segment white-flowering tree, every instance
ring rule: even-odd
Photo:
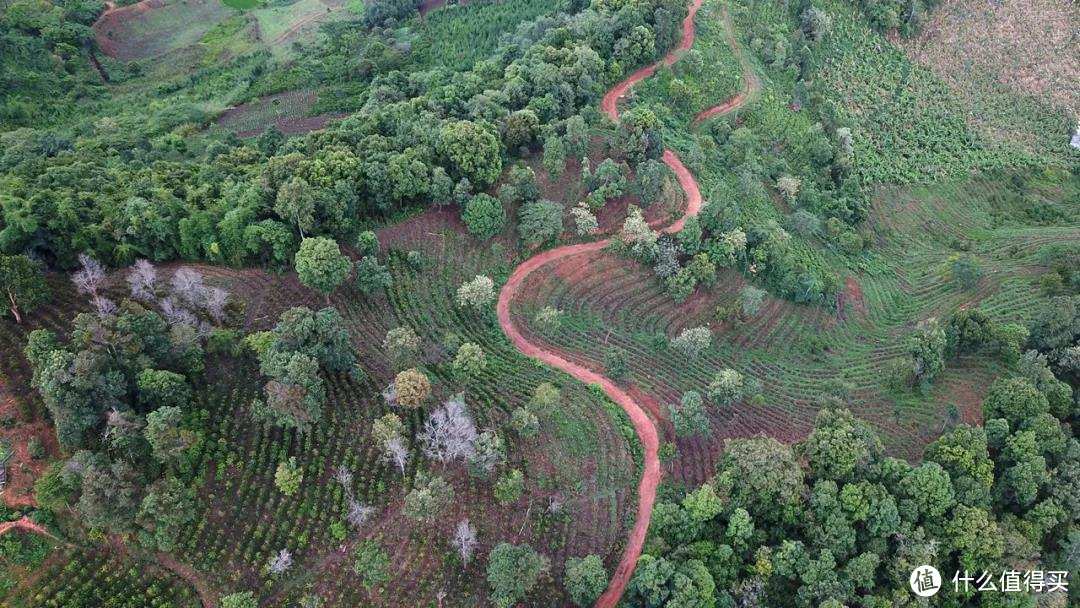
[[[640,208],[632,205],[620,233],[620,237],[623,243],[634,257],[643,260],[652,260],[656,253],[656,246],[658,235],[647,223]]]
[[[475,452],[475,445],[478,435],[476,427],[462,397],[458,395],[445,403],[428,417],[420,437],[422,448],[426,456],[440,462],[445,463],[461,458],[467,460],[472,458]]]
[[[471,559],[478,543],[476,530],[467,518],[460,521],[457,525],[451,543],[461,558],[463,563],[467,565]]]
[[[708,327],[700,326],[702,327],[688,328],[683,330],[672,342],[672,346],[688,357],[692,358],[696,358],[711,346],[712,334]]]
[[[571,209],[570,213],[575,224],[576,232],[579,236],[586,236],[598,230],[599,226],[597,217],[593,213],[584,201]]]
[[[725,368],[716,374],[707,387],[708,396],[719,405],[730,405],[742,398],[744,395],[744,377],[737,371],[729,368]]]
[[[149,303],[155,300],[155,295],[157,276],[157,270],[148,260],[141,259],[136,261],[128,273],[126,278],[132,297],[136,300]]]
[[[476,275],[473,279],[462,284],[457,291],[456,300],[459,306],[472,308],[477,311],[481,311],[493,302],[495,298],[494,282],[491,278],[481,275]]]

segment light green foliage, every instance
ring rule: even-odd
[[[515,502],[522,496],[524,489],[525,481],[523,473],[518,469],[511,469],[502,475],[496,482],[493,490],[496,500],[503,504],[509,504]]]
[[[427,524],[433,523],[444,510],[450,505],[454,497],[454,489],[442,477],[419,472],[413,482],[413,487],[405,496],[403,508],[403,514],[410,519]]]
[[[285,496],[292,496],[298,491],[303,480],[303,470],[297,463],[295,457],[291,457],[286,461],[279,462],[275,471],[274,480],[275,485]]]
[[[221,608],[257,608],[258,604],[253,592],[249,591],[244,591],[221,596],[220,603]]]
[[[374,539],[365,539],[359,543],[353,551],[353,571],[360,577],[361,585],[369,590],[389,580],[390,572],[390,560],[386,551]]]
[[[452,364],[454,371],[466,377],[475,377],[486,369],[487,365],[487,358],[482,348],[477,344],[470,342],[465,342],[460,346]]]

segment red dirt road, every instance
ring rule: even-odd
[[[595,604],[596,608],[614,608],[621,598],[634,570],[646,537],[661,471],[658,455],[659,438],[656,427],[647,413],[629,394],[603,375],[585,366],[570,362],[557,354],[529,341],[515,326],[510,313],[510,306],[525,280],[531,273],[549,263],[568,257],[601,250],[610,243],[610,238],[593,242],[561,247],[543,252],[527,260],[516,268],[500,291],[497,307],[498,322],[506,335],[521,353],[567,373],[583,383],[599,385],[609,397],[628,414],[644,450],[644,470],[638,489],[639,502],[636,519],[622,557],[604,593]],[[617,102],[636,83],[652,75],[660,65],[670,65],[678,59],[682,52],[690,48],[694,39],[694,18],[703,0],[694,0],[683,23],[683,36],[679,45],[658,62],[638,70],[610,90],[602,99],[601,110],[615,122],[619,120]],[[662,160],[673,170],[688,201],[683,216],[662,230],[675,233],[683,228],[686,218],[696,215],[701,210],[702,200],[697,181],[674,151],[665,149]],[[699,115],[709,113],[707,117],[729,112],[742,105],[757,87],[757,81],[748,64],[743,61],[745,89],[730,100]],[[732,35],[729,40],[734,45],[735,41]]]
[[[0,524],[0,536],[12,530],[22,530],[53,538],[53,535],[43,527],[29,519],[27,516],[24,516],[17,520]]]

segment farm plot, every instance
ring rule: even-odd
[[[272,125],[285,135],[294,135],[324,128],[330,121],[345,116],[341,114],[325,114],[310,116],[310,111],[317,101],[317,95],[311,91],[291,91],[266,97],[228,109],[218,117],[217,126],[232,132],[241,137],[251,137],[259,134]]]
[[[173,51],[194,45],[216,25],[236,13],[218,0],[144,0],[136,4],[108,11],[92,26],[98,45],[106,55],[124,61],[128,61],[158,57]]]
[[[458,284],[479,273],[503,277],[512,265],[506,252],[481,249],[454,224],[440,221],[437,214],[417,218],[384,233],[383,246],[389,250],[394,284],[387,296],[367,297],[352,288],[343,288],[332,301],[348,325],[367,374],[361,381],[341,376],[330,378],[323,424],[304,436],[252,422],[245,407],[260,392],[257,370],[245,364],[213,363],[206,366],[214,371],[193,415],[207,431],[193,475],[198,480],[204,513],[182,541],[177,555],[222,590],[252,590],[270,605],[290,605],[308,593],[322,596],[333,605],[427,605],[445,590],[445,606],[472,605],[486,597],[482,556],[499,541],[528,542],[553,560],[552,574],[540,595],[555,603],[565,603],[557,579],[566,557],[600,553],[612,568],[623,541],[636,473],[633,434],[621,411],[586,387],[523,358],[506,342],[493,317],[463,312],[452,300]],[[433,402],[462,391],[479,428],[506,428],[511,411],[528,400],[539,383],[550,382],[561,388],[561,401],[542,422],[539,436],[521,440],[507,430],[508,466],[526,472],[526,490],[520,499],[504,506],[493,499],[492,480],[471,476],[462,465],[435,469],[455,486],[456,500],[439,523],[421,528],[401,514],[402,500],[419,470],[429,468],[416,442],[409,445],[411,459],[403,474],[383,457],[368,436],[372,420],[390,411],[380,393],[393,377],[381,344],[389,328],[408,325],[423,339],[421,366],[433,381]],[[251,330],[269,327],[284,308],[302,304],[320,306],[320,300],[290,277],[276,277],[262,272],[199,267],[208,280],[246,298],[246,324]],[[374,541],[387,552],[391,569],[420,573],[417,578],[387,580],[368,588],[357,582],[351,550],[364,541]],[[351,490],[357,500],[376,509],[368,522],[342,540],[332,534],[345,517],[345,490],[333,477],[339,465],[355,471]],[[483,373],[465,383],[451,368],[447,345],[456,340],[479,344],[489,361]],[[447,542],[457,522],[466,516],[479,532],[478,558],[463,569]],[[285,496],[274,487],[275,466],[288,456],[296,456],[306,479],[297,495]],[[283,549],[291,551],[296,564],[286,577],[268,578],[263,569],[269,558]],[[425,261],[420,269],[408,264],[398,250],[418,250]],[[413,433],[423,425],[423,412],[406,413],[406,424]]]
[[[431,11],[416,22],[414,26],[416,36],[412,43],[412,56],[417,65],[429,67],[441,66],[453,69],[468,69],[479,59],[487,57],[497,44],[500,36],[514,31],[518,24],[529,21],[556,8],[556,3],[551,0],[520,0],[512,2],[488,1],[484,0],[455,6],[444,7]]]
[[[118,608],[198,608],[202,605],[194,589],[175,575],[153,563],[142,563],[116,555],[109,549],[81,549],[59,548],[38,536],[19,533],[0,537],[0,573],[11,572],[20,567],[29,571],[11,579],[21,582],[6,592],[0,582],[0,601],[12,608],[92,608],[100,606],[114,606]]]
[[[1080,240],[1080,223],[1074,215],[1071,227],[1042,228],[1002,219],[998,208],[1011,204],[994,198],[1007,181],[984,178],[910,189],[882,189],[876,197],[871,224],[878,227],[879,245],[848,278],[847,305],[841,309],[799,305],[768,297],[755,317],[733,322],[724,312],[732,306],[746,280],[735,271],[723,271],[716,287],[701,291],[677,306],[645,267],[605,252],[579,255],[538,271],[527,282],[515,312],[521,326],[532,326],[533,339],[551,346],[569,359],[601,368],[606,354],[615,349],[628,353],[630,384],[658,406],[676,402],[686,390],[702,391],[715,373],[726,366],[762,382],[764,399],[758,403],[741,403],[711,412],[712,436],[677,440],[678,457],[672,465],[675,478],[697,484],[708,476],[725,439],[765,433],[790,442],[802,438],[812,425],[820,396],[845,384],[853,411],[876,426],[892,453],[913,458],[950,420],[979,421],[978,402],[1000,364],[983,356],[957,359],[925,394],[891,388],[892,368],[906,356],[905,339],[915,324],[932,317],[943,318],[959,307],[981,307],[999,321],[1026,322],[1034,305],[1046,297],[1037,285],[1039,244]],[[1068,205],[1078,185],[1053,180],[1028,186],[1025,205]],[[672,348],[669,341],[685,328],[709,326],[717,338],[700,358],[689,358]],[[962,288],[951,278],[947,261],[958,254],[956,247],[963,246],[985,271],[974,288]],[[558,331],[546,329],[533,322],[537,312],[547,305],[564,311],[565,319]]]
[[[927,67],[950,86],[968,108],[967,118],[979,131],[995,140],[1014,142],[1031,151],[1066,157],[1068,139],[1080,110],[1080,62],[1076,61],[1076,33],[1080,28],[1080,8],[1077,4],[1050,0],[1008,0],[990,3],[967,0],[950,0],[935,9],[920,35],[902,43],[903,49],[914,61]]]

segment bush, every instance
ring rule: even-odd
[[[708,397],[719,405],[730,405],[741,399],[744,395],[744,377],[738,371],[728,368],[726,368],[717,373],[709,384],[707,390]]]
[[[471,197],[465,205],[461,216],[470,233],[482,240],[490,239],[500,233],[504,227],[507,219],[505,209],[499,200],[485,193],[480,193]]]
[[[388,580],[390,561],[387,553],[374,539],[366,539],[357,545],[353,552],[353,571],[360,576],[361,585],[366,589],[370,589]]]
[[[494,488],[494,495],[497,501],[504,505],[512,503],[518,500],[523,494],[525,482],[523,473],[517,469],[513,469],[503,474],[496,482]]]
[[[627,354],[622,349],[609,349],[604,356],[604,364],[606,375],[614,381],[623,381],[629,376],[629,362]]]
[[[293,496],[298,491],[303,479],[303,471],[297,464],[295,457],[291,457],[286,461],[279,462],[275,474],[274,481],[275,485],[281,492],[287,496]]]

